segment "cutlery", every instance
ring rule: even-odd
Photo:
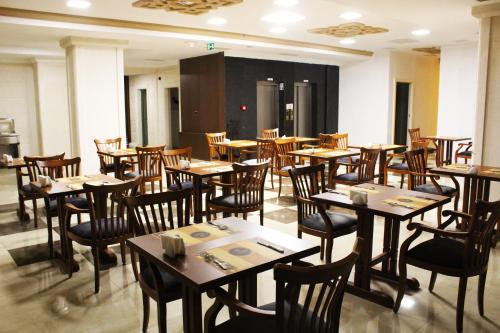
[[[413,196],[416,198],[426,200],[437,202],[439,201],[439,200],[432,198],[425,197],[421,196]]]
[[[213,226],[219,229],[220,230],[226,230],[229,228],[226,225],[215,223],[211,221],[207,221],[208,224]]]
[[[345,193],[333,190],[328,190],[329,193],[339,194],[340,195],[347,196],[347,194]]]
[[[219,259],[213,255],[207,252],[203,252],[199,254],[199,255],[203,257],[205,261],[209,263],[212,262],[224,270],[228,270],[232,268],[232,265],[229,264]]]
[[[389,205],[395,207],[400,207],[413,210],[416,208],[409,206],[405,205],[396,203],[388,202]]]
[[[257,241],[257,245],[258,244],[265,247],[269,248],[275,251],[280,253],[284,253],[284,249],[273,245],[272,244],[260,241]]]

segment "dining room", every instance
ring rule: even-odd
[[[3,307],[0,332],[352,332],[496,332],[500,330],[499,274],[500,210],[500,38],[500,0],[399,1],[289,0],[197,0],[187,1],[133,0],[0,0],[0,303]]]

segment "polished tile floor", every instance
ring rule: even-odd
[[[0,309],[0,332],[141,332],[142,306],[140,289],[133,276],[129,257],[125,266],[120,265],[101,272],[101,290],[99,294],[94,294],[93,266],[90,260],[88,248],[75,246],[75,258],[82,268],[69,279],[60,270],[58,263],[47,259],[47,236],[42,209],[38,229],[33,228],[33,222],[22,227],[16,217],[16,192],[14,175],[12,171],[0,170]],[[397,315],[388,309],[347,294],[344,300],[341,319],[341,332],[451,332],[455,331],[455,306],[459,279],[439,276],[433,294],[427,290],[430,273],[409,267],[409,275],[418,278],[421,283],[421,290],[405,296],[401,310]],[[477,278],[469,279],[465,309],[464,332],[500,332],[500,257],[497,248],[491,254],[486,288],[485,305],[486,318],[479,317],[476,300]],[[296,235],[297,213],[291,194],[291,183],[286,179],[282,198],[277,200],[277,190],[270,190],[270,182],[266,183],[265,226]],[[259,275],[259,305],[274,301],[274,285],[272,271]],[[167,322],[169,332],[182,332],[181,300],[167,304]],[[334,244],[334,260],[346,255],[352,249],[354,234],[337,239]],[[377,220],[375,227],[374,253],[381,250],[383,221]],[[155,307],[152,302],[149,332],[157,332]],[[376,281],[372,286],[395,295],[395,287]],[[425,215],[425,223],[435,224],[436,215],[434,211]],[[258,215],[251,215],[248,223],[258,223]],[[318,255],[306,259],[311,262],[320,264]],[[211,305],[211,300],[204,296],[204,309]],[[410,233],[403,227],[401,239],[405,239]],[[317,242],[317,238],[305,235],[306,239]],[[222,321],[228,314],[219,316]],[[398,177],[390,180],[399,181]]]

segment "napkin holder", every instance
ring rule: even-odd
[[[52,182],[51,178],[49,176],[39,175],[38,175],[37,179],[41,186],[42,187],[46,187],[51,186]]]
[[[355,190],[356,189],[351,189],[349,193],[349,196],[352,202],[356,205],[363,205],[363,206],[367,205],[368,199],[368,197],[367,192],[363,191]]]
[[[12,155],[7,154],[3,154],[3,160],[6,164],[7,163],[13,162],[13,158]]]
[[[184,170],[186,170],[190,168],[190,161],[186,160],[180,160],[179,163],[180,168]]]
[[[184,241],[179,235],[175,235],[161,234],[160,236],[163,250],[165,255],[170,258],[174,258],[178,256],[182,256],[185,255],[185,246]]]
[[[226,144],[228,144],[232,141],[230,139],[226,138],[222,141]]]

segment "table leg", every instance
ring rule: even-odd
[[[336,167],[337,159],[335,158],[331,159],[329,159],[328,164],[328,188],[333,189],[337,188],[336,187],[334,182],[333,181],[336,175]]]
[[[194,205],[193,209],[194,213],[194,223],[201,223],[203,222],[202,209],[202,178],[200,177],[193,177],[194,199]]]
[[[64,207],[65,203],[65,197],[61,196],[62,197],[57,197],[57,206],[58,216],[60,235],[60,245],[61,247],[60,252],[55,251],[55,256],[63,261],[64,272],[67,272],[70,268],[74,272],[79,271],[79,267],[78,263],[74,260],[72,260],[71,267],[67,267],[68,259],[67,245],[66,228],[64,223],[65,215],[65,211]]]
[[[251,306],[257,306],[257,276],[256,274],[244,278],[238,281],[238,296],[240,301]]]
[[[120,159],[119,157],[115,157],[113,158],[114,168],[114,174],[115,178],[121,178],[119,177],[120,169]]]
[[[223,184],[224,183],[231,183],[232,181],[232,174],[230,173],[226,173],[221,176]],[[227,187],[223,187],[222,191],[223,193],[223,195],[230,195],[231,193],[231,188]],[[223,213],[223,217],[228,217],[232,214],[228,213]]]
[[[384,170],[387,158],[387,151],[383,150],[380,152],[379,161],[379,168],[378,183],[382,185],[384,185],[384,180],[385,182],[384,176],[385,178],[384,171]]]
[[[184,285],[182,287],[183,320],[184,333],[202,333],[203,320],[202,316],[202,312],[201,295],[198,291],[194,290],[188,286]]]
[[[18,199],[19,207],[17,211],[17,215],[21,222],[26,222],[30,220],[30,215],[26,212],[26,208],[23,196],[19,193],[20,190],[23,184],[22,183],[22,172],[20,168],[16,168],[16,178],[18,193]]]

